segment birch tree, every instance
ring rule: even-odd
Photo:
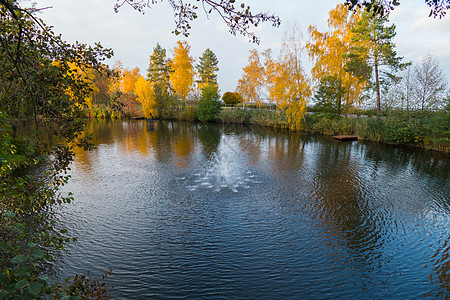
[[[439,65],[439,62],[434,56],[428,55],[423,58],[421,63],[414,68],[416,83],[414,91],[418,101],[419,108],[421,111],[442,108],[448,83],[447,79]]]
[[[311,74],[316,85],[328,78],[334,77],[341,85],[344,90],[342,97],[343,103],[336,104],[340,107],[344,104],[348,107],[359,104],[361,95],[365,87],[365,83],[359,80],[350,73],[345,70],[346,60],[345,55],[351,50],[352,44],[352,39],[354,35],[352,29],[361,18],[362,13],[358,10],[354,13],[350,12],[344,4],[339,4],[329,12],[328,25],[328,31],[324,32],[320,32],[316,26],[309,26],[308,30],[310,40],[306,45],[309,56],[313,63]]]
[[[264,84],[265,73],[263,65],[261,63],[259,54],[257,50],[255,49],[250,51],[250,55],[248,59],[248,65],[243,68],[243,74],[241,79],[239,79],[236,90],[240,94],[241,94],[245,103],[253,103],[261,107],[263,102],[262,91]]]
[[[184,41],[178,41],[177,45],[174,49],[174,56],[172,64],[172,72],[170,80],[175,91],[181,98],[184,103],[190,91],[192,85],[194,81],[194,75],[193,58],[189,56],[190,46]]]

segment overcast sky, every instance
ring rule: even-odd
[[[245,1],[255,13],[260,11],[274,13],[282,19],[282,25],[278,28],[274,28],[269,24],[263,24],[255,30],[261,41],[260,45],[250,43],[247,37],[231,35],[223,21],[217,15],[211,15],[208,19],[200,9],[199,18],[191,23],[192,29],[189,37],[177,36],[171,33],[175,26],[172,10],[166,0],[157,4],[143,15],[124,5],[117,15],[113,10],[114,0],[36,0],[38,7],[52,6],[39,15],[49,25],[53,25],[55,33],[61,33],[64,39],[69,42],[77,41],[92,44],[100,41],[103,46],[114,49],[115,57],[106,63],[111,65],[119,59],[125,67],[139,67],[144,76],[148,67],[148,60],[158,42],[172,55],[177,40],[186,40],[191,47],[191,55],[196,59],[209,47],[218,57],[220,70],[218,74],[220,92],[234,91],[238,80],[242,74],[242,68],[246,65],[250,50],[256,48],[259,52],[271,47],[275,57],[278,53],[284,33],[295,23],[299,26],[303,33],[303,42],[308,40],[307,29],[309,25],[316,25],[321,32],[327,29],[328,12],[341,2],[336,0],[269,0]],[[390,19],[397,27],[397,35],[395,39],[397,53],[407,61],[420,62],[425,55],[430,54],[438,58],[441,67],[449,79],[450,73],[450,13],[442,19],[428,18],[429,10],[424,0],[403,1],[391,14]],[[308,60],[305,56],[305,65],[308,65]]]

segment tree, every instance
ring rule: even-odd
[[[154,49],[153,53],[149,59],[148,78],[154,89],[155,98],[157,103],[157,107],[159,115],[164,118],[171,118],[172,114],[175,109],[175,104],[174,100],[172,96],[172,90],[170,84],[170,77],[172,68],[171,66],[172,62],[166,55],[166,50],[160,46],[159,42]]]
[[[190,46],[185,42],[178,41],[176,46],[174,50],[175,55],[174,56],[172,64],[172,74],[170,78],[174,89],[178,94],[184,102],[189,93],[189,92],[194,80],[194,75],[193,58],[189,57]]]
[[[93,94],[100,91],[96,85],[94,81],[95,77],[94,73],[95,71],[94,69],[89,67],[90,66],[85,66],[85,68],[81,68],[78,64],[72,62],[68,62],[68,65],[70,68],[67,75],[79,80],[88,86],[91,90],[84,100],[84,102],[90,110],[93,106]],[[69,87],[66,92],[66,93],[72,97],[74,97],[73,93],[71,88]],[[54,62],[54,65],[58,66],[60,62]]]
[[[441,108],[443,105],[448,82],[439,65],[439,62],[434,56],[428,55],[423,58],[421,63],[414,68],[416,82],[414,92],[417,98],[421,111]]]
[[[242,97],[239,93],[235,92],[226,92],[222,97],[223,102],[227,105],[234,106],[244,101]]]
[[[341,113],[342,109],[341,105],[342,101],[341,100],[345,93],[345,89],[339,79],[335,77],[331,76],[326,77],[322,78],[318,89],[315,95],[316,104],[315,105],[316,109],[326,118],[331,119],[337,119],[341,117]]]
[[[289,33],[287,33],[283,43],[280,56],[277,61],[273,61],[270,56],[270,51],[265,51],[266,60],[265,62],[268,88],[271,99],[277,103],[277,108],[285,110],[292,130],[299,130],[302,126],[302,121],[306,112],[306,105],[311,95],[311,83],[305,72],[301,63],[302,54],[304,49],[300,41],[301,37],[298,28],[294,26]]]
[[[218,60],[215,54],[208,48],[204,52],[200,58],[199,57],[199,62],[196,66],[198,74],[199,74],[200,78],[197,82],[200,89],[203,89],[203,87],[210,85],[218,87],[217,78],[217,74],[216,74],[219,70],[218,64]]]
[[[414,106],[415,99],[414,96],[414,91],[416,83],[416,79],[413,73],[413,66],[409,65],[398,75],[400,79],[397,85],[392,88],[393,92],[393,96],[398,103],[401,108],[406,110],[407,118],[409,119],[411,110]]]
[[[163,84],[168,90],[170,86],[170,75],[172,68],[172,62],[166,55],[166,51],[158,42],[156,46],[153,50],[153,53],[149,60],[149,68],[147,69],[148,73],[147,75],[150,81],[156,84]]]
[[[201,121],[211,121],[217,119],[221,107],[220,98],[217,87],[210,85],[206,86],[202,89],[202,93],[198,103],[197,109],[198,119]]]
[[[74,154],[73,147],[78,146],[90,148],[89,137],[84,134],[86,119],[83,109],[86,100],[92,91],[90,69],[100,68],[102,59],[111,58],[112,52],[98,44],[93,47],[79,43],[72,45],[65,42],[40,20],[36,17],[34,9],[25,9],[19,6],[18,1],[0,0],[0,180],[0,231],[1,235],[0,268],[0,298],[10,299],[55,298],[63,294],[62,288],[47,283],[40,267],[48,261],[57,249],[61,249],[68,240],[47,218],[52,204],[70,202],[72,197],[63,197],[58,190],[69,178],[65,175]],[[46,172],[35,176],[16,171],[21,168],[35,166],[39,161],[44,162]],[[35,129],[27,132],[18,125],[27,122]],[[64,294],[68,296],[78,296],[79,289],[68,290]],[[37,134],[46,128],[47,139]],[[89,289],[89,282],[84,282]]]
[[[137,100],[141,103],[145,118],[150,119],[158,116],[156,108],[156,101],[153,89],[150,83],[146,79],[139,75],[136,81],[134,93],[137,95]]]
[[[370,82],[371,78],[375,81],[372,85],[376,93],[377,113],[379,117],[381,113],[381,102],[380,85],[384,84],[383,80],[391,78],[394,76],[392,72],[398,71],[407,65],[401,63],[402,57],[398,57],[394,49],[395,45],[392,41],[396,34],[394,24],[388,27],[383,24],[387,22],[387,17],[377,15],[373,16],[371,13],[365,12],[362,18],[352,30],[354,34],[351,41],[355,44],[347,56],[348,60],[346,64],[346,70],[363,82]]]
[[[288,99],[286,98],[285,87],[286,80],[288,75],[285,71],[285,69],[281,61],[275,61],[271,56],[271,49],[268,49],[263,52],[263,56],[265,57],[264,65],[265,71],[265,85],[269,93],[269,97],[272,101],[276,103],[276,108],[282,110],[287,107]]]
[[[345,91],[341,98],[343,103],[338,104],[340,108],[344,103],[348,107],[359,104],[365,83],[360,81],[354,76],[345,70],[346,61],[345,56],[351,50],[352,44],[352,39],[354,34],[351,29],[361,18],[361,11],[351,12],[342,4],[338,4],[334,9],[330,10],[328,21],[328,31],[324,32],[320,32],[316,26],[309,26],[310,41],[306,45],[309,57],[313,60],[313,65],[311,72],[313,78],[316,83],[322,83],[323,78],[335,78],[342,86]]]
[[[251,53],[248,59],[248,65],[243,68],[243,74],[241,79],[239,79],[236,89],[237,92],[242,95],[243,98],[246,103],[254,103],[260,107],[263,102],[262,93],[262,88],[264,87],[264,83],[265,73],[263,65],[261,64],[259,54],[255,48],[249,52]]]
[[[136,82],[140,75],[139,74],[140,70],[138,67],[131,69],[126,68],[122,70],[122,75],[120,84],[121,90],[124,94],[133,93],[134,93],[135,87]]]

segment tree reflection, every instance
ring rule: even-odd
[[[202,144],[203,150],[208,156],[213,153],[217,153],[218,147],[220,143],[221,137],[220,127],[217,124],[201,123],[197,125],[197,132],[200,143]]]
[[[192,124],[181,123],[183,122],[178,122],[173,124],[173,131],[172,136],[174,137],[172,150],[175,155],[175,163],[179,168],[184,169],[188,167],[190,159],[194,149],[193,128]]]
[[[432,272],[430,275],[430,279],[432,283],[436,284],[441,288],[437,290],[437,295],[424,295],[427,296],[437,296],[444,299],[448,299],[450,295],[450,248],[449,237],[443,241],[442,245],[437,249],[430,262],[432,268]]]

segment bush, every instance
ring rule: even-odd
[[[239,93],[235,92],[226,92],[222,97],[223,102],[227,105],[233,106],[242,102],[243,100],[242,96]]]
[[[221,102],[219,101],[220,97],[217,87],[213,86],[207,86],[202,89],[202,94],[199,100],[197,110],[198,119],[201,121],[212,121],[217,119],[220,112],[221,106]]]
[[[198,119],[196,108],[193,106],[188,106],[182,110],[178,112],[177,111],[176,119],[181,120],[194,121]]]

